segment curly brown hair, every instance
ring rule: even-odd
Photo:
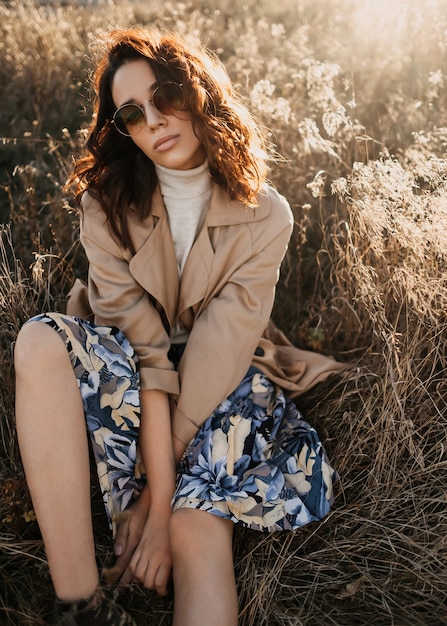
[[[115,107],[111,93],[115,73],[124,63],[142,58],[147,60],[158,82],[175,82],[182,84],[186,103],[194,127],[206,152],[212,179],[229,193],[231,199],[241,201],[244,205],[255,206],[257,194],[265,180],[267,172],[266,136],[237,94],[224,67],[216,55],[197,42],[184,39],[174,33],[132,28],[110,31],[106,41],[106,52],[98,64],[93,81],[95,96],[93,104],[93,119],[86,144],[87,153],[75,163],[74,171],[68,182],[68,187],[74,187],[78,201],[87,189],[100,203],[107,216],[113,233],[126,247],[133,249],[127,226],[127,210],[131,205],[143,219],[150,212],[152,195],[157,183],[154,164],[135,144],[131,138],[119,134],[112,122]]]

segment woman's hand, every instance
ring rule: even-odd
[[[171,513],[170,508],[167,512],[154,511],[150,512],[145,524],[140,541],[134,551],[129,564],[121,578],[123,582],[137,581],[147,588],[155,591],[160,595],[167,595],[167,585],[171,575],[172,561],[169,538],[169,521]]]
[[[115,540],[115,553],[117,557],[115,564],[110,568],[104,568],[103,573],[105,579],[108,584],[129,584],[136,582],[143,584],[146,588],[155,590],[159,595],[167,595],[167,584],[171,574],[172,562],[169,540],[169,520],[171,513],[170,507],[164,512],[160,511],[149,514],[149,493],[146,486],[139,498],[125,512],[121,514]]]
[[[120,580],[124,583],[128,583],[132,581],[133,576],[129,577],[129,564],[136,548],[140,541],[146,521],[148,517],[150,501],[149,491],[146,485],[137,500],[125,511],[119,515],[117,522],[118,526],[114,544],[114,550],[117,557],[114,565],[109,568],[104,568],[103,573],[105,579],[108,584],[113,584]]]

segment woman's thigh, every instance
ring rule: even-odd
[[[137,450],[137,442],[140,420],[139,382],[138,363],[135,352],[123,334],[116,328],[97,325],[75,317],[57,313],[47,313],[36,316],[28,321],[44,323],[57,332],[65,344],[81,395],[101,489],[111,528],[114,514],[123,511],[142,487],[143,481]]]

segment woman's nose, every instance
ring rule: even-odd
[[[152,102],[148,101],[144,103],[144,107],[146,124],[149,130],[154,129],[157,127],[165,124],[165,116],[156,108]]]

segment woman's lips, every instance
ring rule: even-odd
[[[154,144],[154,149],[160,152],[168,150],[176,144],[179,138],[179,135],[170,135],[159,138]]]

